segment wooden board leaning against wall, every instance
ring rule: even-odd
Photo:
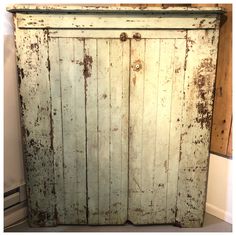
[[[215,97],[213,114],[212,129],[210,150],[211,152],[228,158],[232,158],[232,91],[232,4],[118,4],[124,6],[137,5],[141,7],[150,6],[162,6],[166,7],[173,6],[171,7],[178,6],[201,7],[223,7],[226,11],[225,17],[222,17],[221,22],[218,57],[217,70],[215,90]]]
[[[218,4],[219,6],[224,8],[227,12],[224,18],[221,19],[221,23],[219,43],[218,60],[217,66],[216,85],[214,106],[213,115],[212,133],[211,144],[211,152],[231,158],[232,154],[232,142],[231,144],[232,136],[232,78],[232,4]]]

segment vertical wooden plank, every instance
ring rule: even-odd
[[[169,157],[170,125],[170,118],[172,103],[171,104],[172,90],[172,83],[174,71],[174,53],[175,39],[160,39],[160,63],[159,74],[158,97],[157,108],[156,131],[156,157],[153,171],[154,175],[154,207],[155,216],[154,214],[154,223],[165,223],[167,220],[167,214],[166,210],[167,206],[167,194],[168,174],[167,176],[169,161]]]
[[[61,78],[59,58],[59,42],[58,38],[51,38],[49,45],[49,57],[51,66],[50,71],[50,80],[51,96],[52,116],[53,138],[54,164],[55,186],[56,201],[57,223],[64,223],[64,185],[63,162],[63,142],[62,129],[62,125],[61,94]]]
[[[75,131],[74,139],[76,136],[75,154],[77,171],[76,169],[76,178],[77,183],[76,184],[77,188],[75,192],[76,192],[77,206],[77,216],[78,218],[77,223],[82,224],[87,224],[87,195],[86,191],[87,187],[86,172],[86,134],[85,111],[85,84],[83,72],[84,72],[84,67],[83,63],[84,57],[83,52],[84,54],[84,41],[81,39],[74,39],[74,63],[73,61],[75,75],[74,76],[74,103],[72,108],[75,109],[74,124],[74,133]]]
[[[222,16],[221,21],[220,33],[219,44],[219,50],[217,64],[217,70],[216,85],[214,106],[213,115],[212,131],[211,146],[211,152],[222,155],[227,155],[228,140],[230,135],[231,122],[232,118],[232,4],[219,4],[219,6],[225,8],[227,12],[225,16]]]
[[[199,227],[203,224],[203,220],[205,205],[207,178],[209,155],[209,148],[211,121],[212,115],[213,93],[213,87],[215,79],[216,59],[217,55],[218,35],[218,29],[214,30],[207,30],[187,31],[186,70],[184,88],[184,102],[182,120],[181,143],[180,159],[179,166],[178,183],[177,206],[176,223],[184,227]]]
[[[98,65],[98,139],[99,171],[99,224],[109,224],[109,210],[110,208],[109,203],[110,199],[109,198],[110,194],[109,190],[110,180],[110,169],[109,171],[110,163],[109,149],[110,141],[110,85],[109,68],[110,64],[109,51],[109,40],[103,39],[99,39],[97,47],[98,57],[97,61]]]
[[[141,206],[142,212],[142,216],[139,221],[145,224],[150,224],[154,222],[154,218],[155,214],[153,210],[154,202],[157,200],[154,198],[153,179],[154,175],[156,174],[153,168],[155,161],[156,120],[157,110],[157,92],[158,88],[160,56],[159,54],[160,50],[160,39],[145,39],[145,54],[144,63],[145,61],[144,69],[145,73],[144,82],[144,86],[143,91],[144,95],[143,102],[144,106],[143,111],[143,120],[142,124],[143,128],[143,136],[142,159],[142,180],[141,178],[142,186]]]
[[[170,123],[169,142],[169,157],[167,171],[168,171],[167,194],[167,223],[171,223],[175,222],[176,202],[177,189],[178,173],[178,169],[180,148],[180,144],[181,124],[183,100],[184,71],[184,67],[186,47],[186,40],[182,39],[175,39],[174,56],[174,61],[173,68],[174,66],[174,71],[172,75],[172,92],[171,105]]]
[[[87,128],[87,166],[88,200],[88,224],[99,224],[99,181],[99,172],[98,159],[99,161],[98,152],[98,131],[97,133],[98,123],[97,100],[98,99],[97,74],[97,39],[85,39],[84,69],[85,89],[86,112]]]
[[[126,215],[127,209],[123,207],[126,205],[127,197],[123,203],[122,201],[127,194],[127,188],[123,189],[127,183],[127,177],[128,173],[123,171],[122,167],[128,164],[127,161],[127,135],[126,139],[122,140],[122,132],[127,131],[127,123],[124,123],[125,119],[124,114],[127,118],[127,114],[123,113],[123,109],[127,109],[128,105],[127,94],[128,74],[124,74],[123,67],[123,57],[128,55],[127,53],[123,54],[123,44],[120,40],[114,39],[116,40],[111,39],[110,42],[110,115],[111,113],[110,120],[110,224],[123,224],[127,220]],[[125,90],[123,90],[123,86],[125,86]],[[121,145],[125,143],[125,146]],[[127,168],[123,169],[127,171]],[[127,57],[125,60],[127,61]],[[128,66],[124,65],[126,67]]]
[[[62,115],[63,137],[63,144],[64,160],[63,164],[64,168],[64,194],[65,204],[64,215],[64,224],[74,224],[78,222],[77,203],[77,168],[78,168],[76,159],[77,155],[76,150],[77,149],[76,140],[77,133],[75,131],[76,128],[75,123],[75,116],[77,111],[76,107],[76,96],[75,92],[76,86],[75,82],[74,51],[74,40],[70,38],[61,38],[59,40],[60,56],[59,60],[60,62],[62,102]]]
[[[142,137],[142,132],[143,110],[143,98],[144,68],[145,40],[135,41],[137,40],[131,40],[131,60],[130,83],[130,99],[129,136],[129,192],[128,219],[134,224],[139,224],[142,213],[141,205],[142,185],[141,187],[142,179],[142,144],[143,146]]]
[[[118,221],[122,224],[125,223],[128,219],[128,157],[128,142],[129,142],[128,138],[129,134],[128,135],[129,113],[129,90],[130,68],[130,41],[128,40],[124,42],[122,42],[122,92],[121,111],[120,109],[121,117],[121,178],[121,193],[120,202],[121,204],[119,206],[118,211],[120,211],[120,221]]]
[[[53,147],[52,121],[51,114],[51,101],[50,86],[48,48],[48,42],[47,31],[39,30],[22,30],[16,29],[15,35],[16,39],[17,55],[17,66],[19,79],[21,107],[21,115],[23,130],[24,154],[26,173],[27,191],[29,211],[29,222],[31,226],[51,226],[56,224],[55,211],[55,199]]]

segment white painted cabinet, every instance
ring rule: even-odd
[[[22,118],[22,125],[24,132],[24,152],[27,177],[27,187],[29,210],[29,221],[32,226],[44,226],[62,224],[123,224],[128,220],[135,224],[156,224],[169,223],[187,227],[198,227],[202,225],[205,205],[211,121],[218,39],[220,8],[151,8],[56,6],[15,5],[7,9],[14,13],[16,30],[15,30]]]

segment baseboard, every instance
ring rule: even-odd
[[[231,224],[232,224],[232,217],[231,213],[228,212],[213,205],[209,203],[206,203],[206,212],[215,216],[218,218],[219,218]]]
[[[19,221],[20,220],[25,219],[27,216],[27,206],[26,208],[25,203],[21,203],[17,205],[12,207],[9,209],[4,211],[4,228],[5,228]]]

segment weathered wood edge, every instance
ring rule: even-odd
[[[163,13],[180,14],[191,14],[195,13],[200,14],[224,14],[225,10],[221,7],[164,7],[166,6],[160,7],[149,7],[143,6],[126,7],[102,5],[95,6],[81,5],[74,5],[72,4],[66,5],[44,4],[46,5],[34,4],[12,4],[7,6],[6,10],[13,13],[20,12],[26,12],[35,13],[35,14],[48,12],[49,13],[107,13],[133,13],[138,14],[142,13],[153,14]]]

